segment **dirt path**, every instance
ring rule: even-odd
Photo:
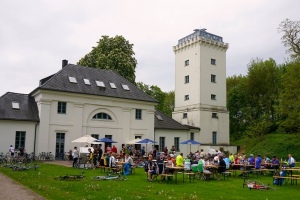
[[[39,195],[31,190],[16,182],[2,173],[0,173],[0,199],[11,200],[45,200],[45,198]],[[44,163],[46,163],[60,165],[68,167],[72,167],[72,163],[65,161],[51,161],[47,162]]]
[[[36,193],[27,188],[1,173],[0,174],[0,199],[11,200],[43,200],[46,199]]]

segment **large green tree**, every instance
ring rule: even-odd
[[[80,65],[95,68],[108,69],[113,70],[120,74],[120,75],[124,77],[131,82],[135,84],[135,71],[137,62],[134,56],[135,52],[133,50],[133,44],[130,44],[128,40],[127,40],[122,36],[116,36],[115,37],[103,36],[97,43],[99,44],[95,47],[93,47],[92,51],[87,54],[82,58],[81,58],[77,64]]]
[[[279,94],[279,104],[276,111],[280,114],[280,127],[284,132],[291,133],[299,132],[300,130],[300,74],[300,59],[299,59],[288,62],[285,66],[286,72],[282,76],[282,87]]]
[[[300,21],[292,21],[288,19],[285,19],[285,20],[281,22],[278,28],[279,33],[280,32],[283,32],[283,35],[281,39],[285,47],[288,47],[288,52],[290,53],[292,58],[300,57]]]

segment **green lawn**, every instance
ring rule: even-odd
[[[270,185],[277,190],[258,191],[260,190],[250,190],[247,188],[243,188],[243,180],[240,176],[234,177],[229,177],[228,180],[210,180],[208,181],[196,180],[190,184],[187,178],[183,184],[181,175],[178,176],[178,184],[172,183],[167,184],[159,181],[155,181],[150,183],[146,181],[146,175],[143,168],[136,169],[136,173],[128,176],[126,181],[91,180],[91,176],[106,175],[98,170],[90,170],[76,169],[50,164],[39,163],[40,168],[36,171],[32,169],[25,171],[13,171],[9,168],[1,167],[0,172],[5,174],[34,191],[48,199],[114,199],[118,200],[123,199],[174,199],[256,199],[262,199],[266,200],[277,199],[286,199],[288,200],[300,198],[300,185],[283,184],[282,186],[272,186],[272,179],[271,175],[255,177],[250,176],[250,180],[257,180]],[[69,181],[53,180],[58,176],[63,176],[67,174],[80,174],[83,170],[85,173],[85,179],[78,181]]]

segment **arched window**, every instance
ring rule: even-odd
[[[100,112],[102,113],[98,113],[93,116],[93,119],[99,119],[112,120],[111,116],[106,113]]]

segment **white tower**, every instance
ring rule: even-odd
[[[177,45],[172,48],[175,54],[175,108],[173,114],[173,119],[183,124],[199,127],[201,129],[199,137],[195,136],[195,140],[199,140],[202,144],[219,145],[229,145],[229,113],[226,107],[226,52],[228,48],[228,43],[224,43],[222,37],[206,32],[206,29],[195,29],[193,33],[179,40]]]

